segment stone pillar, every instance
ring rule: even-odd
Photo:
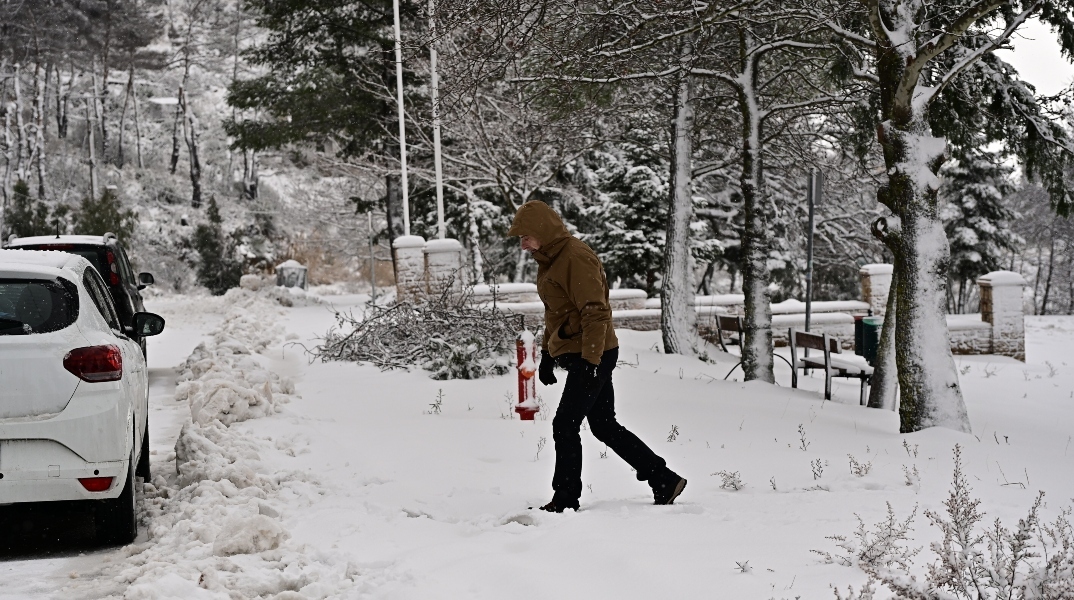
[[[893,270],[893,264],[869,264],[861,267],[859,272],[861,278],[862,300],[870,305],[873,315],[878,316],[884,316],[886,311],[887,303],[891,285]]]
[[[426,240],[419,236],[398,236],[393,242],[393,255],[396,266],[396,277],[397,297],[398,301],[414,301],[422,298],[426,294],[425,263],[423,248]]]
[[[460,294],[463,288],[463,246],[458,240],[450,239],[439,239],[426,242],[424,246],[424,266],[428,293],[439,295],[449,284],[453,294]]]
[[[1025,361],[1025,336],[1023,302],[1023,292],[1026,281],[1020,274],[1009,271],[996,271],[980,277],[977,282],[980,287],[980,304],[982,320],[992,325],[992,354],[1009,356],[1021,361]]]

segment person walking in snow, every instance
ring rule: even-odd
[[[553,368],[557,365],[568,372],[560,403],[553,421],[553,435],[556,459],[553,480],[553,499],[540,510],[559,513],[569,508],[577,511],[582,488],[582,449],[579,431],[583,419],[588,419],[591,432],[636,470],[638,480],[649,482],[657,505],[673,504],[688,482],[666,466],[666,462],[616,420],[612,376],[618,357],[618,341],[613,327],[606,276],[600,260],[591,248],[570,234],[558,214],[542,201],[532,201],[522,204],[507,235],[520,238],[521,247],[530,253],[538,263],[537,289],[546,310],[538,377],[544,386],[558,383]]]

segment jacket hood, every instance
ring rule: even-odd
[[[545,203],[540,201],[529,201],[521,206],[515,216],[507,236],[517,236],[528,235],[538,240],[542,246],[548,246],[554,242],[571,235],[559,215]]]

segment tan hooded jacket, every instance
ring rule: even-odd
[[[599,364],[604,351],[619,347],[613,327],[606,276],[601,262],[592,249],[570,234],[559,216],[552,208],[540,201],[530,201],[521,206],[515,217],[508,236],[528,235],[538,240],[542,247],[532,255],[539,264],[537,278],[538,293],[545,307],[545,322],[542,348],[554,356],[570,353],[581,353],[584,359],[594,364]]]

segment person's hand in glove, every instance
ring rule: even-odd
[[[538,374],[540,382],[544,385],[549,386],[557,383],[557,379],[554,373],[555,361],[551,356],[547,350],[542,350]]]
[[[585,386],[591,389],[596,386],[598,379],[598,366],[584,359],[579,358],[571,370],[578,375]]]

